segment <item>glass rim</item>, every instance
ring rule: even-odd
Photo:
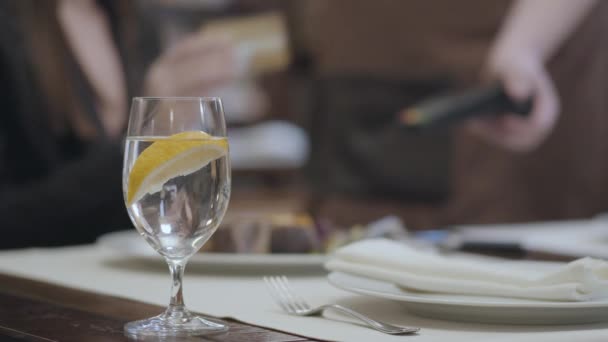
[[[166,100],[189,101],[203,101],[208,102],[217,101],[221,101],[221,97],[211,96],[200,97],[188,96],[184,96],[180,97],[180,96],[175,97],[169,96],[139,96],[131,98],[133,101],[156,100]]]

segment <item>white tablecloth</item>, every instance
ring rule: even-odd
[[[351,323],[340,317],[331,315],[330,319],[313,317],[291,317],[281,312],[268,295],[261,278],[263,272],[250,272],[228,273],[193,265],[186,270],[185,287],[185,301],[192,310],[218,317],[233,318],[240,321],[317,339],[340,341],[402,341],[407,340],[423,342],[430,341],[536,341],[558,342],[563,341],[608,341],[608,324],[598,324],[571,326],[533,326],[489,325],[452,322],[420,318],[409,314],[397,303],[373,298],[361,297],[333,288],[322,275],[290,275],[294,287],[304,297],[314,304],[341,302],[381,320],[397,324],[422,327],[422,331],[416,336],[388,336]],[[0,272],[48,282],[70,287],[162,305],[168,302],[170,280],[167,269],[159,259],[158,264],[132,260],[94,246],[81,246],[68,248],[46,249],[34,249],[0,252]]]

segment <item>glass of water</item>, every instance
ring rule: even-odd
[[[230,167],[228,155],[228,144],[222,104],[220,98],[185,98],[142,97],[133,99],[126,141],[123,175],[123,189],[126,206],[131,220],[140,234],[168,263],[172,279],[171,297],[169,305],[164,313],[148,319],[127,323],[124,332],[130,336],[181,336],[202,335],[227,331],[229,327],[223,322],[194,315],[185,308],[182,291],[182,279],[187,260],[197,252],[216,230],[226,211],[230,195]]]

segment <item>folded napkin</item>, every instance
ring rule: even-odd
[[[582,301],[608,298],[608,262],[590,258],[584,258],[548,270],[525,267],[521,264],[497,261],[492,259],[479,257],[462,258],[442,255],[426,250],[418,250],[401,243],[384,239],[376,239],[357,242],[337,250],[329,261],[325,265],[327,269],[384,281],[390,282],[407,289],[428,292],[519,298],[560,301]]]

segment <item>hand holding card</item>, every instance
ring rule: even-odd
[[[290,61],[290,53],[288,47],[288,36],[284,17],[280,13],[273,12],[269,13],[250,16],[215,20],[206,23],[200,30],[206,34],[228,37],[235,44],[235,52],[238,68],[241,73],[247,75],[256,75],[280,71],[286,68]]]

